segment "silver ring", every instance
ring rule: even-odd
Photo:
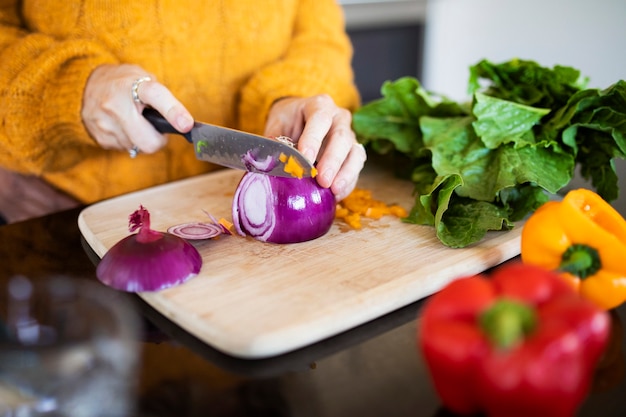
[[[138,147],[137,146],[133,146],[128,152],[131,159],[132,159],[136,158],[140,151]]]
[[[131,95],[134,102],[140,104],[145,104],[139,97],[138,93],[138,89],[141,83],[145,82],[152,81],[151,77],[147,76],[146,76],[136,79],[133,83],[131,89]]]

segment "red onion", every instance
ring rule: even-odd
[[[256,156],[249,150],[242,158],[242,160],[248,169],[254,168],[254,170],[261,172],[269,172],[277,166],[278,160],[269,154],[264,160],[259,161]]]
[[[129,229],[131,233],[138,229],[138,233],[127,236],[111,247],[101,260],[97,267],[96,274],[99,280],[105,284],[116,289],[129,292],[157,291],[183,283],[197,274],[200,270],[202,263],[201,256],[195,247],[185,240],[179,237],[150,229],[150,213],[141,205],[139,209],[129,216]]]
[[[211,220],[213,224],[218,225],[222,230],[222,234],[232,235],[231,230],[232,224],[226,220],[227,219],[222,218],[218,221],[214,216],[207,212],[207,211],[203,210],[203,211]]]
[[[238,185],[233,199],[232,212],[235,230],[241,235],[249,235],[258,240],[276,243],[293,243],[302,242],[314,239],[326,234],[332,225],[334,219],[336,202],[332,190],[319,186],[314,178],[287,178],[247,172],[242,178]]]
[[[172,226],[167,229],[167,232],[171,234],[187,240],[203,240],[216,237],[224,233],[224,230],[222,226],[218,224],[202,222],[191,222]]]
[[[230,235],[232,234],[230,228],[233,225],[225,219],[218,220],[212,215],[206,211],[202,210],[210,219],[210,222],[192,222],[170,226],[166,231],[171,234],[187,240],[204,240],[213,238],[223,234]]]

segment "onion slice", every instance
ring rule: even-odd
[[[268,172],[272,170],[278,164],[278,160],[269,154],[264,160],[258,160],[256,155],[249,151],[243,155],[242,160],[244,164],[247,168],[249,170],[253,169],[260,172]]]
[[[232,226],[228,221],[222,218],[219,222],[215,217],[206,211],[202,210],[210,219],[210,222],[191,222],[175,225],[168,228],[167,232],[187,240],[204,240],[213,238],[223,234],[230,235],[232,234],[228,225]]]
[[[212,223],[218,225],[222,228],[223,234],[232,235],[231,228],[232,228],[232,224],[228,221],[226,219],[222,218],[218,221],[213,215],[204,210],[202,211],[211,219]]]
[[[256,173],[246,172],[238,184],[233,200],[232,209],[233,224],[237,233],[243,236],[248,235],[258,240],[275,243],[296,243],[315,239],[327,233],[334,220],[336,203],[334,195],[330,189],[321,187],[314,178],[289,178],[272,176]]]
[[[224,228],[218,224],[202,222],[193,222],[172,226],[167,229],[167,232],[187,240],[202,240],[214,238],[224,233]]]
[[[119,290],[130,292],[136,292],[157,291],[178,285],[197,275],[202,265],[202,257],[194,246],[185,240],[172,234],[155,231],[150,228],[150,213],[141,205],[140,208],[129,216],[129,229],[131,233],[138,230],[138,232],[125,237],[110,248],[105,254],[98,265],[96,271],[97,278],[106,285]]]

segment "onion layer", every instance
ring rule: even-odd
[[[248,172],[240,180],[233,199],[232,210],[233,222],[236,230],[241,236],[249,235],[258,240],[276,243],[296,243],[311,240],[326,234],[332,225],[334,219],[336,203],[335,198],[331,190],[320,186],[314,178],[286,178]]]
[[[171,234],[187,240],[204,240],[216,237],[224,233],[224,230],[222,226],[218,224],[202,222],[194,222],[190,223],[186,223],[172,226],[167,229],[167,232]]]
[[[96,269],[97,278],[105,284],[116,289],[129,292],[157,291],[180,284],[198,274],[202,265],[202,258],[196,248],[187,241],[172,234],[151,230],[149,212],[142,206],[129,217],[129,232],[139,229],[138,233],[127,236],[111,247],[101,260]]]

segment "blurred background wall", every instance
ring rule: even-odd
[[[356,82],[364,102],[380,97],[380,87],[385,80],[392,80],[405,75],[421,76],[423,35],[427,0],[340,0],[345,12],[347,29],[354,47],[354,63]]]
[[[429,89],[446,94],[456,99],[465,99],[469,66],[485,58],[495,62],[505,61],[515,57],[534,60],[545,66],[562,65],[573,66],[590,78],[590,87],[607,87],[619,79],[626,79],[626,50],[623,46],[626,41],[626,0],[428,0],[425,24],[422,83]]]

